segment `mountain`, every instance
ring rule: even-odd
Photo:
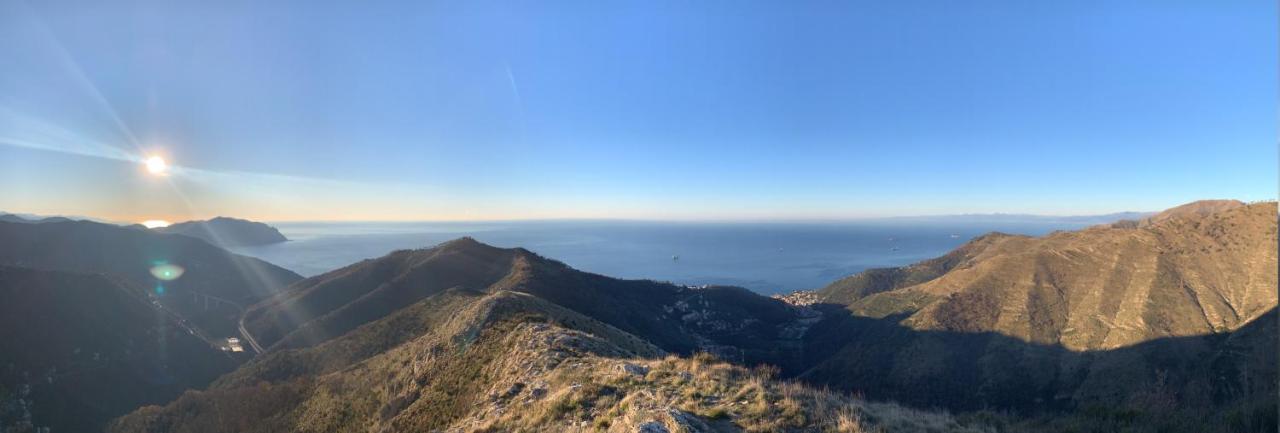
[[[873,268],[836,281],[814,294],[814,302],[841,304],[850,304],[860,299],[879,293],[923,283],[938,278],[954,269],[968,264],[988,247],[1007,236],[999,233],[991,233],[974,239],[941,257],[930,259],[903,267],[889,268]]]
[[[185,235],[202,239],[214,245],[225,246],[246,246],[261,245],[285,242],[289,240],[275,228],[263,223],[225,217],[216,217],[205,221],[190,221],[174,224],[167,227],[155,229],[160,232]]]
[[[383,318],[366,323],[342,335],[305,348],[275,349],[219,380],[209,390],[188,392],[170,405],[146,407],[113,422],[110,432],[445,431],[576,431],[651,432],[823,431],[860,432],[879,427],[889,432],[980,432],[944,414],[923,412],[832,393],[778,380],[771,368],[747,369],[703,355],[687,358],[663,356],[664,350],[620,329],[528,293],[496,288],[480,291],[452,287],[431,294]],[[441,255],[458,245],[439,248]]]
[[[795,305],[732,287],[687,287],[649,281],[620,280],[576,270],[523,249],[498,249],[465,237],[427,249],[398,251],[295,283],[283,292],[247,308],[242,327],[264,353],[202,391],[191,391],[167,405],[146,407],[112,422],[110,431],[644,431],[1039,431],[1274,431],[1276,427],[1276,204],[1239,202],[1181,207],[1128,224],[1111,223],[1037,238],[994,233],[982,236],[944,256],[901,268],[873,270],[835,283],[816,293],[787,297],[807,305]],[[958,416],[916,411],[853,396],[963,412]]]
[[[852,285],[842,281],[821,291],[825,300],[847,303],[855,311],[866,315],[911,314],[903,321],[913,329],[973,332],[995,332],[1041,344],[1060,344],[1072,350],[1112,349],[1156,338],[1208,334],[1236,329],[1275,307],[1277,298],[1275,203],[1248,205],[1238,202],[1194,202],[1145,219],[1141,228],[1096,227],[1076,232],[1058,232],[1042,238],[994,234],[979,238],[946,256],[898,270],[903,275],[878,284]],[[876,293],[859,296],[859,289]],[[873,290],[889,286],[898,290]]]
[[[521,248],[500,249],[467,238],[461,238],[430,249],[397,251],[376,260],[369,260],[298,282],[286,293],[251,307],[245,315],[245,327],[263,347],[304,347],[328,340],[447,289],[458,288],[490,292],[505,290],[532,294],[648,340],[667,351],[686,354],[707,350],[723,357],[751,362],[785,362],[799,335],[787,335],[804,318],[794,307],[736,287],[718,286],[694,288],[642,280],[620,280],[576,270]]]
[[[1103,407],[1161,418],[1204,421],[1255,400],[1275,402],[1275,312],[1277,301],[1277,211],[1275,202],[1248,204],[1215,200],[1178,207],[1135,223],[1098,226],[1075,232],[1057,232],[1041,238],[995,234],[980,237],[943,257],[901,268],[874,270],[840,281],[815,294],[825,318],[807,333],[805,345],[812,366],[799,374],[805,381],[864,391],[868,397],[963,410],[997,407],[1030,413]],[[1142,403],[1153,389],[1165,390],[1163,413]]]
[[[273,294],[301,277],[292,272],[257,259],[236,255],[201,240],[179,235],[156,233],[145,229],[82,221],[65,221],[36,224],[0,222],[0,264],[27,268],[110,275],[153,290],[162,304],[211,335],[235,336],[242,307]],[[158,276],[175,279],[166,282]],[[168,272],[168,276],[152,272]]]
[[[1144,223],[1149,224],[1177,218],[1190,218],[1201,217],[1212,214],[1245,206],[1243,202],[1236,200],[1201,200],[1174,207],[1150,216],[1144,219]]]
[[[0,222],[23,223],[28,223],[33,224],[53,222],[63,222],[72,221],[74,220],[64,217],[46,217],[32,216],[26,217],[16,214],[0,214]]]
[[[720,361],[703,351],[717,352],[748,365],[790,359],[809,316],[796,307],[733,287],[691,288],[656,282],[619,280],[580,271],[520,248],[502,250],[465,237],[429,249],[399,251],[296,283],[287,292],[250,307],[244,326],[267,353],[219,380],[206,391],[190,392],[167,406],[144,408],[115,422],[111,431],[457,431],[572,431],[585,428],[618,431],[818,431],[858,431],[864,425],[884,426],[889,431],[981,431],[959,424],[949,416],[875,403],[778,380],[775,367],[753,370]]]
[[[111,277],[0,266],[0,357],[0,431],[27,431],[41,426],[56,431],[101,431],[107,421],[144,405],[170,401],[186,389],[204,387],[219,375],[231,371],[238,363],[189,331],[175,316],[152,302],[148,289]]]
[[[1091,215],[1069,215],[1065,216],[1053,215],[995,213],[983,214],[963,214],[892,217],[876,219],[882,221],[904,221],[930,223],[948,223],[952,224],[987,223],[997,222],[1006,223],[1023,223],[1046,222],[1093,225],[1100,224],[1107,224],[1124,220],[1139,220],[1152,216],[1156,212],[1137,212],[1130,211],[1105,214]]]

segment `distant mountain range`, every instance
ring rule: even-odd
[[[123,294],[134,301],[120,317],[86,318],[94,324],[151,314],[168,318],[152,331],[123,327],[119,339],[178,326],[197,339],[236,335],[263,352],[202,389],[213,369],[171,373],[192,389],[167,404],[143,407],[108,424],[111,432],[444,431],[587,431],[638,432],[827,431],[946,432],[1095,431],[1236,432],[1275,431],[1277,379],[1277,204],[1207,200],[1152,214],[1103,221],[1083,230],[1032,237],[992,233],[975,239],[944,256],[899,268],[867,270],[818,290],[775,299],[730,286],[694,287],[593,275],[523,249],[496,248],[465,237],[426,249],[397,251],[307,279],[186,236],[86,222],[31,224],[0,223],[0,260],[14,280],[51,282],[12,285]],[[58,389],[30,380],[34,371],[79,360],[17,325],[0,340],[30,351],[20,379],[0,377],[0,386],[54,392]],[[144,266],[158,254],[187,269],[165,296],[152,289],[157,279]],[[92,339],[95,326],[66,328],[68,342]],[[947,409],[957,415],[910,409],[878,400]],[[71,404],[56,414],[104,413]],[[61,407],[43,393],[31,407]],[[185,353],[191,357],[214,346],[207,341]],[[222,299],[206,311],[199,300]],[[54,309],[30,300],[34,312]],[[164,398],[120,400],[162,403]],[[0,428],[11,423],[0,410]],[[34,424],[52,424],[44,414]]]
[[[0,214],[0,222],[23,223],[29,223],[34,224],[52,222],[60,222],[73,221],[72,219],[64,217],[26,217],[15,214]]]
[[[1140,220],[1156,214],[1158,212],[1119,212],[1115,213],[1092,215],[1066,215],[1062,216],[1050,215],[994,213],[987,213],[913,216],[891,217],[880,219],[888,221],[942,222],[954,223],[979,222],[1059,222],[1086,224],[1104,224],[1124,220]]]
[[[262,245],[289,241],[288,239],[275,228],[264,223],[220,216],[207,220],[196,220],[183,222],[153,229],[158,232],[178,234],[198,238],[215,245],[232,247]],[[46,216],[28,214],[0,213],[0,222],[25,223],[37,224],[55,222],[86,221],[142,228],[141,224],[125,223],[116,223],[84,217]]]

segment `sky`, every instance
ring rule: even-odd
[[[1274,1],[769,1],[574,1],[254,2],[160,1],[84,2],[0,0],[0,207],[2,211],[91,216],[122,221],[179,220],[225,215],[264,220],[466,220],[576,218],[704,220],[826,219],[991,212],[1071,215],[1156,210],[1203,198],[1272,199],[1277,195],[1277,13]],[[141,161],[157,154],[172,164],[165,176],[149,175]]]

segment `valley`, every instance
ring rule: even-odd
[[[164,317],[174,337],[203,355],[149,351],[189,362],[208,355],[225,360],[206,370],[177,370],[169,391],[130,404],[147,405],[104,425],[111,432],[320,431],[759,431],[1198,431],[1248,431],[1275,424],[1276,362],[1276,204],[1205,201],[1143,218],[1036,237],[990,233],[940,257],[900,268],[870,269],[815,291],[770,298],[733,286],[687,286],[644,280],[625,280],[584,272],[521,248],[497,248],[466,237],[425,249],[401,250],[302,280],[268,264],[234,256],[198,240],[89,222],[0,226],[9,274],[37,266],[59,273],[116,275],[140,309],[129,320]],[[163,295],[141,288],[147,277],[127,268],[124,258],[164,250],[190,270]],[[39,355],[10,365],[69,368],[60,349],[41,349],[20,332],[0,339]],[[220,352],[204,333],[241,337],[247,352]],[[215,315],[182,298],[201,295],[226,301]],[[116,251],[108,260],[83,243],[85,237],[110,240]],[[127,348],[156,330],[120,328]],[[48,397],[27,393],[31,407],[50,410]],[[54,244],[75,249],[40,254]],[[33,411],[30,425],[49,421]],[[228,272],[207,272],[210,266],[227,266]],[[5,389],[24,383],[10,378]]]

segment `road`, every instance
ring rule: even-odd
[[[239,332],[244,339],[256,353],[260,354],[264,352],[262,348],[247,330],[244,324],[245,316],[245,310],[241,307],[241,314],[238,325]]]
[[[125,287],[129,284],[123,280],[114,280],[118,283],[112,285],[120,290],[126,295],[156,310],[169,317],[171,321],[181,327],[191,335],[201,340],[215,348],[220,348],[220,343],[206,334],[202,330],[192,326],[179,314],[171,310],[157,299],[150,296],[141,295],[141,293],[146,293],[145,289],[131,290]]]
[[[233,306],[240,311],[240,316],[238,322],[238,330],[245,343],[246,341],[256,354],[260,354],[265,351],[258,343],[248,331],[245,325],[245,317],[247,312],[245,308],[239,304],[223,298],[203,294],[201,295]]]

